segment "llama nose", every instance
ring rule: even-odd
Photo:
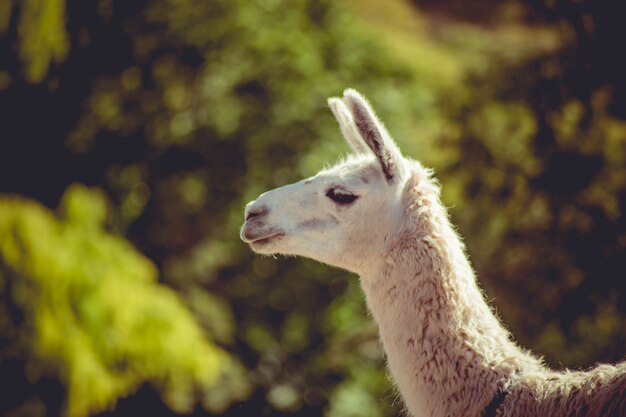
[[[254,202],[249,204],[248,204],[245,210],[245,220],[247,221],[255,217],[259,217],[267,215],[269,211],[268,207],[264,205],[256,205],[255,207]]]

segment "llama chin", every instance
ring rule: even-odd
[[[416,161],[405,158],[366,100],[355,90],[347,89],[342,98],[329,98],[328,103],[353,154],[344,161],[308,179],[269,191],[247,206],[241,236],[255,252],[300,255],[349,270],[358,274],[370,310],[377,324],[390,371],[409,412],[415,417],[510,417],[571,416],[610,417],[626,416],[626,363],[599,366],[587,372],[558,372],[548,369],[540,360],[518,346],[485,301],[461,240],[450,223],[448,215],[439,198],[439,187],[429,170]]]

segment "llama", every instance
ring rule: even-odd
[[[518,347],[486,302],[466,255],[464,245],[450,224],[447,212],[439,200],[439,188],[430,171],[417,162],[404,157],[367,102],[357,91],[348,89],[342,98],[329,98],[328,103],[353,154],[341,163],[310,178],[266,192],[246,206],[241,238],[257,253],[304,256],[357,273],[370,311],[377,324],[390,371],[409,413],[415,417],[518,417],[559,416],[626,417],[626,362],[616,365],[601,365],[587,372],[573,371],[558,372],[548,369],[540,360]]]

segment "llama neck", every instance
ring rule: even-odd
[[[520,349],[511,341],[508,333],[491,311],[477,285],[473,271],[465,255],[463,244],[451,227],[444,210],[436,200],[418,202],[419,212],[411,213],[415,221],[388,252],[388,256],[371,272],[361,274],[361,284],[366,296],[368,305],[377,323],[390,370],[410,412],[416,417],[479,416],[499,388],[505,386],[510,375],[520,370],[540,367],[539,362]]]

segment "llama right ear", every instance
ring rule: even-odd
[[[361,139],[371,150],[377,158],[388,183],[392,183],[402,176],[404,160],[400,151],[391,137],[376,116],[370,105],[364,97],[355,90],[351,89],[346,89],[344,93],[343,101],[352,115],[352,119]]]
[[[355,125],[352,115],[342,100],[338,98],[333,97],[328,99],[328,104],[332,112],[339,124],[342,133],[345,139],[355,153],[359,154],[368,152],[368,148],[363,141]]]

